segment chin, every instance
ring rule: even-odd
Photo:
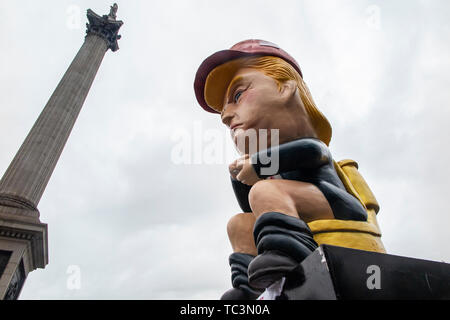
[[[269,147],[270,147],[270,143],[266,146],[268,147],[261,148],[258,139],[255,141],[250,142],[248,138],[245,137],[245,135],[242,135],[240,139],[238,137],[234,137],[233,141],[236,149],[242,154],[251,154],[264,150]]]

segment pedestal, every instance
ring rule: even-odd
[[[450,264],[386,254],[326,245],[322,245],[301,263],[304,274],[304,281],[297,285],[295,277],[286,281],[284,293],[285,297],[290,300],[401,300],[410,299],[431,300],[450,299]]]

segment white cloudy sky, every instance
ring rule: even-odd
[[[216,115],[204,112],[196,103],[192,85],[197,66],[209,55],[247,38],[258,38],[275,42],[297,59],[318,106],[329,118],[335,132],[330,146],[336,160],[351,158],[359,162],[361,171],[382,206],[378,218],[386,249],[392,254],[448,262],[450,258],[448,191],[450,187],[449,116],[450,44],[450,3],[443,1],[316,1],[310,0],[248,1],[119,1],[118,18],[124,21],[119,51],[107,53],[66,146],[39,205],[41,220],[49,225],[49,265],[30,273],[21,294],[21,299],[217,299],[230,285],[228,256],[231,252],[225,229],[228,218],[240,211],[229,183],[227,167],[236,154],[230,145],[228,135]],[[22,1],[2,0],[0,4],[1,65],[0,80],[0,171],[3,173],[84,40],[87,7],[102,15],[108,13],[113,1]],[[191,164],[176,164],[171,154],[182,132],[192,140]],[[76,290],[67,285],[74,267],[80,271],[80,287]],[[224,151],[215,164],[205,154],[209,148]]]

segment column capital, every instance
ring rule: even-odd
[[[117,40],[121,38],[118,32],[124,21],[116,20],[116,15],[118,7],[116,3],[110,8],[110,14],[101,16],[97,14],[90,9],[87,10],[87,16],[89,23],[86,23],[87,30],[86,31],[87,35],[93,34],[101,37],[107,42],[108,48],[114,51],[118,50],[119,48]]]

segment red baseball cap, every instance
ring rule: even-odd
[[[194,89],[197,100],[202,108],[211,113],[220,113],[220,110],[213,109],[207,102],[205,96],[205,87],[208,76],[215,68],[229,61],[244,57],[260,55],[265,56],[275,56],[281,58],[291,64],[302,77],[303,77],[301,70],[295,59],[277,45],[273,43],[263,40],[250,39],[242,41],[234,45],[228,50],[219,51],[213,54],[204,60],[197,71],[194,83]]]

